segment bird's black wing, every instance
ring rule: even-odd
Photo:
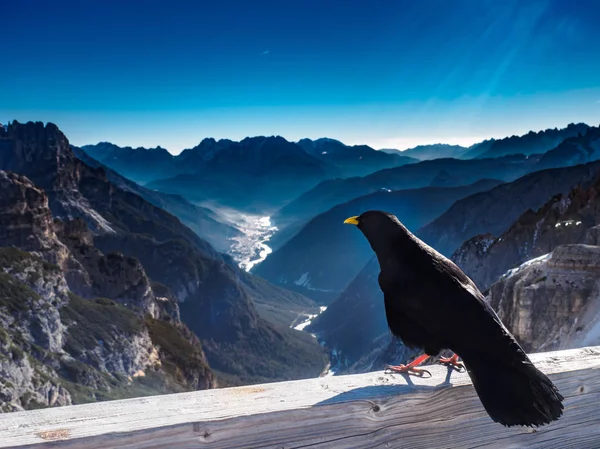
[[[472,281],[452,262],[426,246],[423,251],[432,263],[424,264],[431,268],[422,272],[431,276],[432,282],[426,283],[421,291],[422,304],[426,305],[429,316],[423,321],[423,314],[416,313],[411,302],[409,315],[462,358],[482,402],[492,419],[505,425],[542,425],[558,418],[563,412],[563,397],[549,378],[535,367],[519,344],[503,324]]]
[[[442,348],[448,348],[463,357],[467,355],[494,352],[494,357],[524,361],[528,360],[525,353],[498,317],[471,279],[466,276],[454,263],[423,243],[420,251],[415,254],[410,267],[404,267],[403,274],[396,273],[397,282],[389,278],[384,292],[387,310],[393,315],[395,310],[400,311],[408,319],[415,323],[415,329],[422,329],[426,336],[422,345],[436,343]],[[388,315],[388,322],[395,319]]]

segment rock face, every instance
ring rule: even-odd
[[[60,354],[66,339],[66,329],[61,320],[58,309],[68,303],[68,289],[58,267],[46,263],[40,259],[15,249],[0,248],[0,410],[4,412],[58,405],[68,405],[72,403],[71,393],[63,386],[52,364],[42,364],[33,354]]]
[[[503,321],[527,351],[548,351],[600,344],[600,247],[587,245],[560,245],[548,254],[528,262],[510,271],[490,287],[488,299]]]
[[[520,216],[507,231],[496,238],[489,234],[477,236],[465,242],[451,257],[481,289],[485,290],[503,274],[510,269],[526,261],[550,252],[559,245],[580,243],[598,244],[598,223],[600,223],[600,174],[595,180],[586,182],[581,186],[574,189],[566,195],[557,195],[536,211],[529,209]]]
[[[179,316],[179,310],[177,302],[172,300],[158,300],[152,289],[150,280],[140,262],[135,258],[127,257],[120,253],[110,253],[106,256],[93,245],[93,236],[82,219],[75,219],[65,222],[56,219],[55,226],[58,237],[69,249],[74,258],[79,262],[88,275],[89,285],[70,285],[71,289],[80,295],[110,298],[128,307],[134,307],[154,318],[172,314],[172,318],[177,320]]]
[[[173,294],[165,287],[156,286],[161,295],[156,294],[143,268],[137,260],[118,254],[103,255],[93,244],[93,237],[82,219],[66,222],[52,219],[46,194],[25,177],[0,170],[0,183],[3,193],[0,203],[0,344],[0,410],[7,411],[35,408],[146,394],[215,387],[216,383],[199,341],[179,320],[179,309]],[[144,384],[146,373],[154,380],[149,384]]]
[[[93,168],[74,156],[67,140],[54,125],[37,123],[20,124],[12,121],[6,137],[0,141],[1,168],[16,167],[30,174],[32,182],[39,188],[38,180],[44,185],[51,214],[62,223],[56,225],[61,245],[69,248],[73,259],[88,276],[87,284],[91,290],[85,290],[86,282],[72,283],[74,289],[84,295],[110,295],[116,303],[148,312],[153,319],[178,316],[175,302],[179,303],[181,320],[200,338],[209,361],[218,371],[225,383],[246,383],[318,376],[327,363],[321,347],[313,338],[285,326],[273,325],[258,314],[255,302],[271,305],[290,301],[290,295],[241,271],[230,259],[223,256],[175,217],[145,200],[132,189],[124,189],[112,183],[102,167]],[[159,295],[147,292],[148,278],[151,286],[161,283],[169,294]],[[89,238],[73,220],[80,218],[86,224],[93,237],[93,250]],[[71,281],[66,270],[67,282]],[[123,256],[111,255],[120,252]],[[142,268],[131,257],[138,260]]]
[[[0,171],[0,187],[3,193],[0,203],[0,246],[13,246],[39,255],[49,262],[58,265],[65,275],[71,291],[86,297],[98,296],[118,300],[126,304],[129,303],[156,318],[161,314],[161,305],[156,299],[150,286],[150,282],[138,260],[115,253],[106,256],[93,245],[93,236],[83,219],[77,219],[70,221],[53,220],[48,204],[48,198],[44,191],[38,188],[26,177],[10,172]]]
[[[145,318],[138,311],[127,308],[107,299],[84,299],[71,292],[59,267],[48,263],[39,257],[14,248],[2,247],[0,253],[0,410],[7,411],[80,403],[139,395],[181,391],[200,388],[214,388],[216,384],[199,344],[182,324]],[[185,354],[186,360],[181,353],[186,346],[192,349]]]
[[[42,255],[44,259],[51,263],[58,265],[67,275],[72,285],[79,285],[82,292],[89,288],[89,277],[84,268],[74,259],[65,245],[59,241],[55,233],[53,219],[48,204],[48,198],[44,191],[38,188],[26,177],[10,172],[0,171],[0,188],[3,194],[0,199],[0,246],[13,246]]]
[[[36,187],[24,176],[9,172],[0,171],[0,188],[2,192],[0,199],[0,240],[7,240],[13,242],[20,247],[33,251],[41,250],[43,251],[51,249],[56,243],[53,234],[53,219],[48,207],[47,198],[44,192]]]

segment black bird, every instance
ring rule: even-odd
[[[356,225],[367,238],[378,259],[380,267],[379,284],[384,296],[387,321],[391,331],[408,347],[424,349],[425,354],[408,365],[391,367],[400,372],[419,372],[416,366],[429,357],[438,355],[442,349],[451,349],[455,355],[442,361],[457,364],[458,355],[462,360],[484,407],[492,420],[507,426],[541,426],[559,418],[563,411],[563,397],[550,379],[535,367],[519,344],[504,325],[471,279],[462,272],[458,266],[416,237],[394,215],[381,211],[367,211],[359,216],[349,217],[344,223]]]

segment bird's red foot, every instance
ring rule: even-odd
[[[426,354],[419,357],[411,362],[407,365],[400,364],[395,366],[389,365],[386,366],[386,370],[389,370],[396,373],[405,374],[415,374],[422,377],[425,374],[432,375],[429,371],[419,368],[415,368],[419,365],[424,361],[430,357]]]
[[[411,367],[407,365],[400,364],[395,366],[387,365],[385,369],[395,373],[406,374],[413,374],[421,376],[427,374],[431,376],[430,372],[424,369]]]
[[[442,357],[439,360],[440,363],[452,366],[453,367],[460,371],[465,368],[463,364],[458,361],[458,356],[457,354],[453,354],[450,358],[446,358]]]

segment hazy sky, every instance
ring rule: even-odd
[[[106,140],[120,145],[165,147],[175,153],[197,144],[204,137],[239,139],[249,135],[281,135],[291,140],[328,136],[350,143],[366,143],[373,146],[405,148],[422,143],[444,142],[469,144],[491,136],[499,137],[581,121],[600,124],[600,0],[363,0],[189,1],[93,0],[63,1],[17,0],[3,2],[0,9],[0,122],[36,120],[55,122],[76,146]]]

